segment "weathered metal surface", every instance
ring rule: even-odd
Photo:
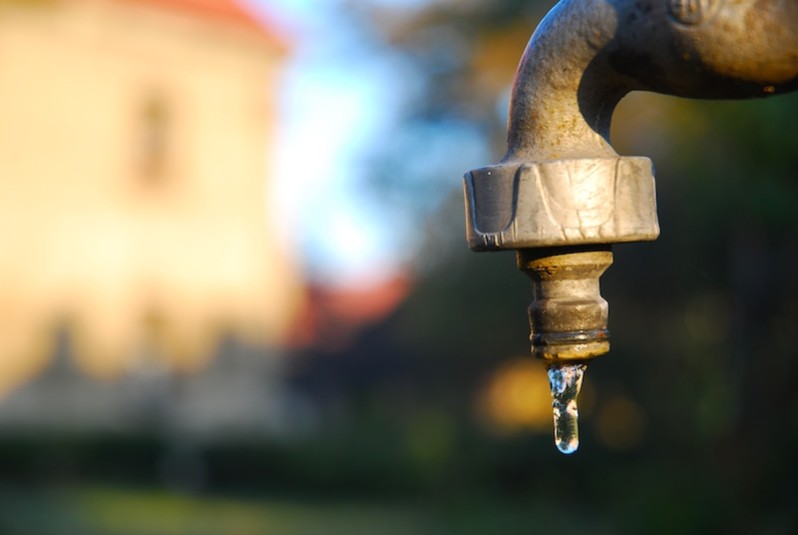
[[[532,349],[534,355],[547,361],[586,360],[604,354],[609,350],[608,315],[608,304],[600,295],[599,278],[612,263],[613,257],[609,246],[585,246],[587,247],[524,249],[517,253],[517,266],[532,279],[533,301],[529,308]]]
[[[467,235],[470,247],[475,250],[516,249],[562,245],[593,244],[653,240],[659,233],[656,211],[654,179],[650,160],[646,158],[615,157],[559,160],[513,165],[498,165],[472,171],[465,176]]]
[[[609,142],[610,123],[616,105],[630,91],[641,90],[691,98],[718,99],[766,97],[798,89],[798,0],[562,0],[551,10],[534,33],[522,57],[513,86],[508,129],[508,149],[501,163],[469,172],[465,178],[467,236],[470,247],[476,251],[519,249],[519,267],[532,276],[535,301],[530,310],[534,354],[548,360],[588,359],[607,351],[606,303],[598,293],[598,278],[612,259],[596,261],[597,248],[583,249],[587,245],[656,239],[658,232],[653,174],[648,159],[619,157]]]
[[[615,106],[628,93],[635,90],[648,91],[684,97],[709,99],[765,97],[798,89],[798,0],[563,0],[557,4],[539,25],[524,53],[514,82],[509,121],[508,150],[503,161],[540,161],[571,158],[609,157],[617,155],[609,142],[610,123]]]

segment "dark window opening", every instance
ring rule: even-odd
[[[162,183],[167,179],[171,146],[172,120],[169,105],[163,96],[157,94],[148,96],[140,110],[139,127],[139,175],[144,184],[157,185]]]

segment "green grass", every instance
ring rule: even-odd
[[[159,488],[139,488],[75,484],[58,488],[15,487],[0,482],[0,535],[344,535],[449,535],[480,535],[493,532],[505,535],[561,532],[575,535],[619,533],[593,510],[573,509],[566,503],[536,499],[507,500],[470,498],[434,500],[427,499],[412,503],[326,497],[280,497],[221,495],[193,495],[168,492]]]
[[[264,499],[236,499],[224,497],[194,497],[161,491],[95,487],[75,487],[56,490],[3,488],[0,492],[0,533],[7,535],[73,535],[194,535],[307,534],[436,533],[437,520],[415,508],[409,507],[355,503],[321,503]]]

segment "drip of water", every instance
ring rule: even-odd
[[[578,426],[578,410],[576,400],[581,388],[582,382],[586,368],[586,364],[555,364],[548,368],[549,379],[553,401],[552,405],[553,409],[555,444],[560,451],[565,454],[570,454],[576,451],[579,445]]]

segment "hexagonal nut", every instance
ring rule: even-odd
[[[573,159],[526,163],[510,162],[471,171],[464,176],[467,237],[471,249],[478,251],[529,248],[568,245],[647,241],[655,240],[659,234],[656,205],[654,176],[650,159],[641,157]]]

